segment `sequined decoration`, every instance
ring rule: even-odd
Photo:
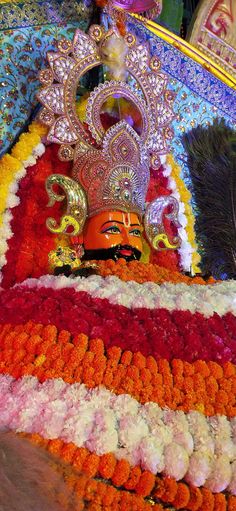
[[[170,196],[162,196],[164,197],[159,197],[147,206],[144,217],[144,221],[145,231],[148,239],[152,247],[156,250],[177,249],[180,245],[180,240],[177,236],[173,241],[173,243],[169,240],[167,235],[165,231],[164,220],[166,218],[172,221],[172,222],[178,229],[179,225],[178,220],[178,214],[179,208],[178,201],[174,197]],[[167,211],[171,208],[170,212]]]
[[[39,87],[37,76],[39,71],[45,64],[46,52],[55,48],[56,40],[63,38],[72,39],[75,28],[87,29],[92,11],[91,7],[87,7],[79,0],[66,0],[62,1],[56,0],[49,1],[35,0],[28,0],[23,2],[12,2],[1,4],[0,11],[0,118],[0,156],[6,152],[19,134],[27,124],[37,103],[35,94]]]
[[[213,120],[218,117],[222,117],[226,120],[227,124],[236,129],[236,110],[235,91],[215,77],[200,65],[173,46],[164,41],[160,37],[149,32],[147,28],[138,21],[134,22],[130,20],[128,26],[130,32],[139,37],[141,43],[149,42],[151,50],[151,55],[157,55],[161,63],[162,69],[169,78],[169,85],[175,93],[175,110],[176,116],[172,123],[174,134],[171,146],[171,151],[175,160],[181,168],[182,172],[181,176],[184,181],[187,188],[192,193],[193,189],[186,161],[186,155],[181,140],[182,134],[199,125],[207,126],[213,123]],[[194,200],[194,196],[192,196],[191,204],[195,217],[199,214]]]
[[[153,168],[159,169],[160,163],[160,157],[170,151],[170,145],[173,135],[171,123],[175,116],[174,111],[174,94],[168,87],[168,78],[161,70],[161,64],[157,56],[150,57],[149,44],[140,45],[139,40],[129,33],[124,37],[128,49],[123,62],[126,72],[136,80],[137,87],[142,90],[143,98],[137,95],[130,86],[122,81],[107,81],[95,88],[88,101],[87,118],[87,124],[94,138],[100,144],[105,133],[100,118],[101,107],[109,97],[122,96],[137,106],[142,119],[142,130],[140,139],[152,157],[151,163]],[[37,95],[44,108],[40,116],[40,121],[51,126],[47,137],[49,141],[74,146],[77,153],[81,142],[89,144],[90,138],[83,124],[76,114],[74,91],[82,78],[89,70],[103,64],[107,49],[107,44],[111,38],[117,37],[113,29],[104,32],[99,25],[91,25],[88,35],[78,29],[75,33],[73,43],[63,40],[58,43],[58,52],[48,52],[47,57],[50,68],[42,70],[39,77],[43,87]],[[51,111],[55,115],[48,121]]]

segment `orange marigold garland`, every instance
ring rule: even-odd
[[[167,268],[161,267],[155,264],[147,263],[143,263],[139,261],[132,261],[128,263],[122,258],[117,261],[110,260],[106,261],[94,261],[98,268],[98,272],[101,276],[106,277],[111,275],[115,275],[124,281],[135,281],[139,283],[152,282],[159,284],[166,282],[181,283],[185,283],[189,285],[199,284],[202,285],[210,284],[215,282],[211,276],[208,280],[205,280],[200,277],[191,278],[174,271]]]
[[[219,406],[227,407],[224,401],[229,389],[236,387],[236,373],[234,364],[227,363],[222,366],[214,362],[197,361],[192,364],[174,359],[171,364],[165,360],[156,360],[152,357],[144,357],[141,353],[123,352],[117,347],[110,348],[107,353],[101,339],[90,339],[84,333],[74,337],[66,330],[59,332],[54,325],[42,326],[31,321],[24,325],[19,325],[13,328],[8,324],[0,327],[1,350],[0,355],[0,372],[11,374],[17,378],[23,375],[36,375],[42,382],[49,378],[61,378],[70,383],[85,381],[90,388],[94,387],[94,374],[99,371],[101,365],[104,378],[100,381],[117,394],[123,393],[128,384],[131,389],[131,394],[142,402],[148,402],[155,398],[163,406],[167,405],[175,409],[199,409],[205,406],[205,411],[215,412]],[[61,440],[45,441],[37,435],[33,435],[33,440],[47,447],[54,455],[59,455],[66,463],[70,463],[76,470],[81,471],[89,477],[101,477],[109,480],[118,488],[122,487],[128,491],[134,491],[143,498],[150,495],[166,504],[173,505],[176,509],[224,511],[227,500],[223,494],[214,495],[207,489],[197,489],[175,481],[168,477],[156,477],[147,470],[142,471],[139,466],[131,468],[127,460],[117,461],[113,454],[109,453],[99,456],[83,447],[78,448],[71,442],[65,445]],[[123,378],[117,381],[117,387],[114,387],[115,375],[122,368]],[[232,510],[236,500],[232,498],[229,500]],[[145,381],[147,391],[144,400],[143,385]],[[229,392],[231,399],[235,401],[235,393]],[[61,360],[64,364],[52,367]],[[140,395],[136,395],[137,387],[140,388]],[[231,404],[227,411],[232,412],[233,407]],[[209,391],[209,401],[204,403]],[[92,369],[90,375],[83,372]],[[176,402],[177,391],[181,392]],[[157,393],[157,389],[162,389],[163,393]],[[223,394],[219,391],[223,389],[227,389]],[[191,390],[191,400],[187,399]],[[110,370],[111,380],[107,379]],[[201,387],[208,391],[202,392]],[[223,398],[223,405],[219,402]],[[78,373],[79,367],[83,370]]]
[[[209,490],[205,488],[201,488],[187,487],[187,485],[181,482],[177,482],[168,477],[155,476],[148,471],[141,471],[140,467],[131,468],[126,460],[121,460],[116,462],[116,467],[112,477],[108,477],[108,472],[104,470],[106,462],[110,464],[113,455],[109,455],[98,457],[99,463],[96,463],[97,469],[93,474],[85,473],[82,477],[80,473],[86,464],[89,468],[90,460],[93,467],[94,454],[83,448],[78,448],[71,443],[67,444],[58,439],[46,441],[39,435],[34,435],[25,434],[23,435],[38,445],[45,448],[52,454],[60,458],[65,462],[70,463],[78,472],[77,478],[75,475],[67,480],[68,484],[73,485],[78,496],[84,498],[90,502],[99,503],[106,506],[110,506],[119,500],[123,502],[122,506],[117,509],[123,510],[123,504],[128,502],[133,505],[138,505],[137,511],[153,509],[162,510],[168,504],[179,510],[184,509],[191,511],[223,511],[227,509],[229,511],[235,511],[236,497],[230,496],[227,503],[225,495],[221,493],[214,494]],[[127,490],[135,490],[137,496],[132,494],[128,494],[120,489],[118,490],[104,482],[90,479],[95,476],[98,477],[102,476],[104,479],[109,480],[118,488],[122,487]],[[151,495],[153,504],[150,509],[149,501],[142,500]],[[154,506],[155,498],[163,502],[161,504],[157,502]],[[128,485],[132,477],[135,484]]]
[[[31,323],[15,327],[8,325],[0,328],[1,343],[0,354],[0,373],[8,373],[17,378],[24,375],[36,376],[41,382],[49,378],[61,378],[68,383],[85,383],[88,387],[93,388],[97,385],[102,384],[117,394],[128,393],[143,404],[149,401],[157,402],[162,407],[167,406],[172,409],[185,411],[196,410],[210,416],[219,413],[232,417],[236,417],[236,374],[235,365],[228,362],[222,366],[214,362],[196,362],[192,364],[178,360],[174,360],[170,363],[163,359],[156,361],[152,356],[144,357],[140,352],[134,353],[127,351],[121,352],[120,348],[112,347],[105,353],[104,344],[101,339],[89,339],[87,335],[81,334],[72,338],[68,331],[58,332],[54,325],[44,326]]]

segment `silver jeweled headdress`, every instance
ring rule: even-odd
[[[95,25],[90,28],[88,35],[77,29],[73,42],[63,40],[58,43],[58,52],[48,52],[48,60],[50,68],[40,72],[40,77],[43,87],[37,97],[44,106],[40,114],[40,120],[50,126],[47,140],[60,144],[59,157],[64,160],[74,160],[73,175],[77,187],[81,186],[87,197],[87,211],[84,210],[84,200],[78,200],[79,222],[75,228],[76,215],[71,213],[68,191],[68,177],[64,183],[61,175],[59,184],[66,191],[68,207],[66,214],[67,224],[69,216],[73,217],[73,234],[81,232],[86,216],[92,216],[104,210],[116,210],[136,212],[142,217],[145,207],[145,201],[149,180],[149,167],[158,168],[160,164],[160,156],[168,153],[173,134],[170,124],[174,117],[173,107],[174,95],[167,87],[168,83],[167,77],[161,70],[161,63],[157,57],[151,57],[148,43],[141,45],[133,34],[128,34],[125,38],[127,49],[123,64],[127,75],[131,76],[136,88],[123,81],[107,81],[97,87],[90,95],[87,106],[86,119],[88,130],[78,117],[76,110],[76,92],[81,77],[89,70],[103,63],[109,38],[119,37],[112,29],[105,33],[102,27]],[[115,97],[124,98],[135,106],[141,120],[141,127],[139,135],[124,119],[105,131],[101,118],[102,107],[107,100]],[[55,179],[48,179],[47,188],[50,197],[54,200],[61,200],[62,196],[56,196],[52,189]],[[63,231],[62,227],[54,228],[51,223],[52,232]],[[151,204],[149,207],[149,219],[154,217],[150,213]],[[81,221],[81,211],[84,211],[84,219]],[[168,206],[165,201],[162,212]],[[158,233],[158,225],[155,231],[155,237]],[[174,199],[172,197],[169,204],[172,205]],[[65,225],[64,216],[61,225]]]

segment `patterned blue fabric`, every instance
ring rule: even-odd
[[[45,66],[46,51],[55,49],[55,41],[63,37],[72,39],[76,27],[86,31],[90,20],[91,10],[79,0],[54,0],[50,1],[34,0],[28,0],[23,2],[0,4],[0,156],[6,152],[30,120],[36,104],[36,93],[39,87],[37,77],[39,70]]]
[[[178,163],[182,165],[183,173],[183,177],[188,180],[188,170],[185,164],[186,156],[181,141],[181,137],[183,133],[199,125],[207,125],[212,124],[214,118],[219,117],[225,119],[229,125],[236,127],[236,91],[226,85],[199,64],[186,56],[180,51],[149,31],[145,26],[138,22],[129,21],[129,30],[137,36],[141,42],[149,41],[151,48],[151,53],[159,57],[161,61],[163,70],[169,75],[170,85],[176,94],[175,106],[176,118],[173,124],[175,136],[172,145],[172,149],[173,155]],[[188,188],[192,184],[188,181]]]
[[[199,125],[206,126],[211,125],[214,118],[224,118],[227,124],[236,129],[236,91],[226,85],[201,66],[175,48],[147,30],[142,24],[133,21],[129,23],[129,30],[137,36],[141,42],[149,41],[151,48],[151,53],[159,57],[162,64],[162,68],[169,76],[170,82],[170,86],[176,94],[175,103],[175,109],[176,117],[172,125],[174,129],[174,137],[171,148],[172,153],[177,163],[181,166],[182,172],[182,176],[188,189],[192,192],[194,191],[187,164],[187,158],[181,140],[182,134]],[[195,202],[193,193],[191,203],[193,210],[194,216],[197,217],[199,212]],[[199,245],[199,253],[201,253],[201,245]]]

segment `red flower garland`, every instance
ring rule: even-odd
[[[57,156],[58,146],[52,145],[48,147],[43,155],[34,166],[28,168],[27,174],[20,182],[18,194],[21,203],[16,207],[12,209],[13,219],[11,223],[11,228],[13,232],[13,237],[8,241],[7,264],[3,269],[3,287],[9,287],[31,276],[36,278],[47,273],[48,273],[48,253],[55,248],[55,244],[56,238],[46,229],[46,219],[49,215],[49,210],[47,209],[48,197],[45,188],[45,182],[47,177],[54,172],[65,174],[69,172],[70,164],[60,161]],[[57,218],[60,205],[56,204],[50,213]]]
[[[102,338],[107,348],[118,345],[123,349],[134,351],[140,351],[144,356],[153,355],[156,359],[163,358],[169,359],[178,358],[191,362],[198,359],[215,361],[222,363],[229,361],[236,362],[236,317],[229,313],[222,317],[217,315],[207,318],[199,313],[192,313],[188,311],[170,311],[163,309],[135,309],[131,310],[122,306],[111,304],[108,300],[95,298],[84,292],[77,292],[71,288],[58,290],[39,288],[41,289],[28,289],[24,287],[0,292],[0,323],[10,322],[17,324],[31,320],[46,325],[51,323],[56,325],[58,329],[67,329],[74,334],[82,332],[95,338]]]

